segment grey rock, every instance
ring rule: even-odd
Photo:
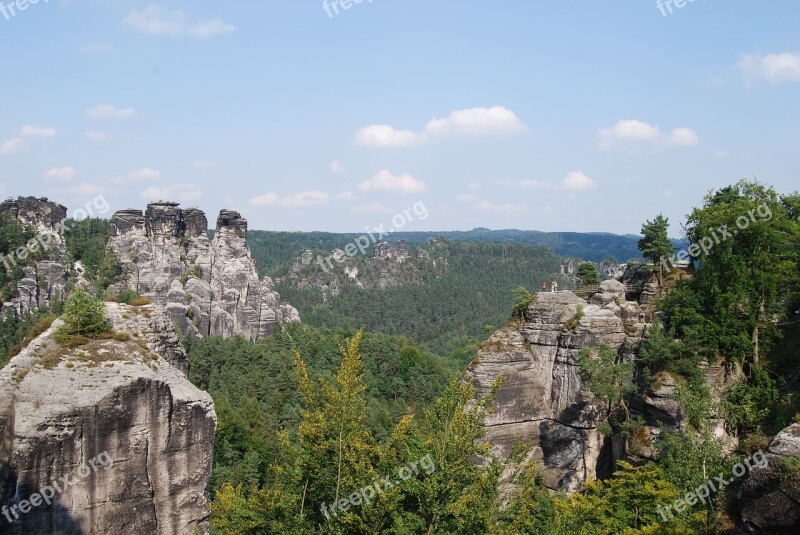
[[[766,466],[755,466],[745,476],[737,496],[738,517],[737,522],[737,533],[743,535],[793,535],[800,532],[800,471],[797,467],[800,463],[800,424],[794,424],[785,429],[774,438],[765,454]]]
[[[603,474],[612,463],[611,446],[597,429],[600,411],[594,406],[592,394],[585,389],[580,378],[578,353],[584,348],[594,348],[604,343],[626,358],[633,358],[626,353],[634,346],[626,332],[622,316],[623,307],[606,308],[597,304],[590,304],[570,292],[537,293],[524,315],[524,321],[512,324],[494,333],[478,352],[465,377],[475,386],[477,395],[484,396],[501,373],[506,378],[495,399],[495,412],[486,417],[487,439],[501,457],[506,458],[516,441],[522,441],[528,452],[526,462],[535,461],[547,487],[556,490],[574,491],[587,479]],[[577,320],[578,307],[583,307],[583,316]]]
[[[2,504],[15,504],[67,476],[73,485],[62,486],[50,505],[43,503],[8,526],[0,516],[0,532],[15,534],[83,534],[96,533],[135,534],[148,533],[170,535],[208,532],[209,498],[207,490],[211,469],[213,443],[217,419],[211,397],[190,384],[185,374],[188,367],[186,356],[168,319],[157,305],[135,308],[110,302],[105,309],[116,330],[129,334],[130,340],[101,340],[76,349],[65,350],[54,343],[53,334],[62,322],[58,320],[0,371],[0,429],[2,433],[0,489]]]
[[[237,212],[225,209],[220,212],[213,240],[208,240],[207,219],[203,212],[197,208],[182,209],[174,202],[158,202],[149,205],[144,213],[138,210],[121,210],[111,218],[112,234],[108,246],[119,255],[126,278],[116,289],[131,288],[164,306],[179,332],[197,336],[216,335],[228,337],[239,335],[252,339],[267,336],[282,324],[299,322],[299,315],[293,307],[280,301],[280,296],[272,290],[272,280],[259,280],[255,264],[246,245],[247,221]]]

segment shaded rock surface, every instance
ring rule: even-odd
[[[2,304],[1,315],[12,314],[22,316],[40,309],[50,307],[54,300],[62,300],[66,289],[69,275],[65,257],[66,246],[61,231],[63,222],[67,214],[67,208],[46,198],[20,197],[15,200],[8,200],[0,203],[0,214],[5,214],[23,224],[32,227],[36,235],[36,242],[34,251],[38,254],[44,254],[45,259],[37,261],[23,268],[23,276],[17,284],[17,294],[9,301]],[[23,264],[21,259],[12,255],[4,258],[0,269],[6,269]]]
[[[187,359],[169,320],[157,305],[135,308],[109,302],[105,308],[116,330],[127,334],[129,339],[93,341],[83,347],[67,350],[57,346],[52,338],[60,320],[19,354],[0,373],[0,429],[2,433],[0,456],[0,501],[12,508],[41,490],[62,483],[51,504],[42,503],[10,524],[0,515],[0,534],[177,534],[207,533],[209,509],[208,482],[210,477],[216,417],[211,397],[193,386],[186,377]]]
[[[479,396],[485,395],[493,383],[502,373],[506,378],[495,399],[495,412],[486,417],[487,437],[502,457],[507,457],[516,441],[521,440],[529,450],[526,462],[535,461],[547,487],[559,490],[573,491],[589,478],[607,474],[613,460],[611,446],[597,429],[600,416],[590,393],[584,388],[579,373],[578,354],[582,348],[596,348],[603,343],[616,351],[622,359],[633,359],[645,331],[638,304],[617,299],[620,289],[613,284],[605,284],[603,297],[589,303],[570,292],[540,293],[535,296],[521,321],[496,331],[478,352],[466,375],[466,380],[472,381]],[[579,307],[584,311],[582,316],[578,313]]]
[[[777,435],[770,444],[766,454],[767,465],[762,467],[756,466],[746,475],[738,492],[737,501],[738,512],[737,533],[743,535],[794,535],[800,532],[800,424],[793,424]]]
[[[199,209],[181,209],[177,203],[160,202],[150,204],[144,213],[138,209],[117,211],[111,219],[112,234],[108,245],[120,258],[127,280],[116,288],[130,288],[162,304],[180,331],[198,336],[216,335],[228,337],[240,335],[253,339],[268,336],[281,324],[299,322],[299,313],[290,305],[281,303],[280,295],[273,290],[272,279],[259,280],[255,264],[246,245],[247,222],[237,211],[221,210],[213,240],[209,240],[206,215]]]

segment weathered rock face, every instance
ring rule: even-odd
[[[206,533],[209,511],[208,482],[210,477],[216,417],[211,397],[193,386],[186,377],[187,359],[169,320],[158,305],[135,308],[109,302],[106,311],[116,330],[127,334],[131,339],[94,341],[84,347],[68,350],[56,346],[52,337],[60,321],[35,340],[0,372],[0,428],[3,437],[0,452],[0,499],[8,508],[8,518],[0,514],[0,533],[21,534],[179,534]],[[25,514],[35,495],[50,495],[49,504],[41,500]]]
[[[40,260],[23,268],[23,276],[17,285],[18,291],[16,296],[8,302],[2,304],[0,315],[15,314],[20,316],[50,306],[54,300],[63,300],[68,280],[68,269],[65,263],[65,245],[61,231],[67,212],[66,207],[50,201],[46,198],[20,197],[15,200],[8,200],[0,204],[0,214],[4,214],[32,228],[36,234],[35,251],[39,254],[44,253],[46,260]],[[2,259],[4,265],[0,265],[0,269],[6,269],[23,264],[18,257],[10,256]]]
[[[531,444],[526,462],[535,461],[544,478],[545,485],[552,489],[575,491],[587,478],[607,474],[612,460],[611,447],[597,429],[598,413],[592,402],[592,395],[583,386],[579,375],[578,354],[582,348],[594,348],[604,343],[616,351],[625,359],[633,358],[644,331],[638,304],[624,301],[624,287],[620,298],[618,281],[607,281],[590,304],[570,292],[540,293],[535,296],[526,312],[524,321],[495,332],[479,351],[465,378],[474,384],[479,395],[485,395],[501,373],[506,378],[495,399],[496,411],[487,417],[487,439],[494,445],[501,456],[506,457],[517,440]],[[579,318],[578,307],[583,309],[583,316]]]
[[[784,430],[773,439],[766,453],[766,466],[756,466],[746,475],[737,497],[737,506],[739,513],[737,533],[752,535],[792,535],[800,533],[800,471],[797,466],[800,462],[800,424],[794,424]]]
[[[139,210],[121,210],[111,218],[112,235],[108,245],[120,258],[127,280],[119,286],[132,289],[161,303],[180,331],[200,336],[217,335],[228,337],[238,335],[253,338],[268,336],[279,324],[299,322],[299,315],[293,307],[281,303],[280,295],[272,290],[272,281],[266,277],[259,281],[255,264],[246,245],[247,221],[237,212],[224,210],[219,214],[214,240],[208,241],[206,214],[197,209],[180,209],[176,203],[162,202],[149,204],[144,214]]]

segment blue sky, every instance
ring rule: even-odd
[[[190,1],[40,0],[21,11],[9,0],[0,0],[0,118],[0,194],[49,196],[74,210],[103,194],[114,211],[161,199],[204,208],[212,224],[220,208],[239,209],[256,229],[354,231],[391,222],[392,216],[422,201],[429,217],[409,223],[403,230],[451,230],[477,227],[638,233],[641,223],[662,211],[673,220],[672,232],[708,190],[754,176],[785,193],[797,189],[800,167],[800,3],[792,1],[699,0],[658,8],[656,0],[574,1],[365,0],[344,10],[341,0],[326,11],[320,0]]]

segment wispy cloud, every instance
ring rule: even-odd
[[[167,200],[181,202],[193,201],[199,199],[204,195],[204,191],[195,184],[186,183],[160,187],[151,186],[141,192],[140,197],[148,201]]]
[[[69,182],[73,180],[77,174],[77,172],[75,168],[71,166],[64,166],[66,167],[53,168],[46,170],[43,176],[46,181]]]
[[[32,125],[26,125],[20,128],[19,135],[23,137],[44,138],[50,138],[55,137],[57,132],[56,128],[50,127],[40,127]]]
[[[93,119],[125,119],[134,117],[136,115],[136,111],[133,107],[121,108],[106,104],[101,104],[86,110],[86,115]]]
[[[93,141],[104,141],[108,139],[108,137],[106,133],[95,131],[85,131],[85,137]]]
[[[339,175],[343,174],[345,170],[343,165],[340,161],[336,160],[329,163],[329,170],[335,174]]]
[[[359,184],[356,188],[361,191],[393,191],[405,193],[416,193],[423,192],[427,190],[425,183],[409,174],[395,175],[387,170],[380,170],[374,177]]]
[[[354,144],[364,146],[397,148],[427,144],[439,139],[458,138],[483,138],[515,136],[527,132],[527,128],[512,110],[497,106],[489,108],[472,108],[453,111],[445,118],[435,118],[429,121],[422,131],[402,130],[389,125],[381,124],[372,125],[359,129],[354,136]]]
[[[124,176],[114,178],[112,182],[116,184],[125,184],[138,182],[159,180],[161,176],[161,172],[157,170],[146,167],[135,171],[131,172]]]
[[[165,9],[156,4],[152,4],[139,11],[132,11],[123,19],[123,23],[127,26],[142,33],[157,35],[178,37],[187,36],[203,39],[230,33],[236,30],[235,26],[220,19],[202,20],[191,20],[187,14],[180,10]]]
[[[293,194],[283,198],[273,192],[267,193],[250,199],[249,204],[252,207],[281,206],[287,208],[304,208],[324,205],[328,203],[330,196],[328,193],[320,191],[307,191]]]
[[[14,137],[0,143],[0,154],[7,155],[15,154],[24,150],[26,146],[24,139],[19,137]]]
[[[216,165],[214,162],[202,160],[195,160],[192,165],[196,169],[205,171],[210,170],[216,167]]]

